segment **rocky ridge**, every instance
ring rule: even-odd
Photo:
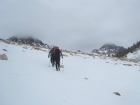
[[[125,49],[124,47],[115,45],[116,44],[111,44],[107,43],[109,44],[104,44],[101,48],[97,49],[95,49],[91,52],[94,53],[108,56],[113,56],[118,52]]]

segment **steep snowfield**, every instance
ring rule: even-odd
[[[98,57],[93,58],[89,56],[80,54],[72,56],[70,54],[66,53],[68,56],[63,58],[63,63],[66,68],[59,70],[61,71],[56,71],[54,67],[49,66],[49,58],[47,58],[48,52],[39,51],[35,50],[31,50],[31,48],[25,49],[21,46],[10,45],[0,42],[0,54],[5,53],[8,57],[8,61],[4,61],[0,60],[0,105],[140,105],[140,81],[139,83],[140,77],[140,70],[139,66],[135,66],[133,62],[116,61],[108,58],[105,60]],[[119,92],[122,96],[117,96],[112,92]],[[122,64],[132,64],[132,66],[125,66]],[[7,52],[2,50],[6,48]],[[24,50],[25,52],[21,51]]]

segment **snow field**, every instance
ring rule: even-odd
[[[66,53],[68,56],[63,58],[63,63],[65,68],[60,70],[61,71],[56,71],[55,67],[49,67],[48,51],[46,52],[35,50],[31,50],[31,48],[25,49],[21,46],[9,45],[0,42],[0,54],[5,53],[8,57],[8,61],[4,61],[0,60],[0,101],[0,105],[140,105],[139,96],[140,98],[140,84],[139,86],[140,75],[139,66],[135,66],[132,62],[113,61],[110,59],[104,60],[98,57],[94,58],[86,55],[78,54],[80,56],[71,56],[70,54]],[[129,63],[133,65],[133,66],[124,66],[123,63]],[[112,93],[115,92],[119,92],[122,96],[118,96]],[[7,52],[2,50],[6,48]],[[119,63],[115,66],[114,63]],[[25,52],[21,51],[24,50]],[[62,58],[61,61],[62,64]]]

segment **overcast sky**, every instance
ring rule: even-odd
[[[76,50],[80,50],[89,52],[96,48],[100,48],[103,44],[108,43],[113,43],[117,45],[126,47],[130,46],[140,40],[140,0],[0,0],[0,38],[8,38],[15,35],[30,35],[34,36],[38,38],[44,42],[50,45],[56,45],[63,49]]]

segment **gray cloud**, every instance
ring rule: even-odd
[[[25,0],[0,0],[0,15],[1,13],[0,20],[0,37],[7,38],[14,35],[32,35],[39,38],[44,42],[48,44],[61,46],[59,47],[73,50],[77,50],[90,51],[101,46],[106,43],[112,43],[126,47],[130,46],[134,43],[140,39],[140,29],[139,31],[140,23],[140,5],[139,7],[140,1],[138,0],[105,0],[107,1],[101,0],[87,0],[89,1],[81,0]]]

